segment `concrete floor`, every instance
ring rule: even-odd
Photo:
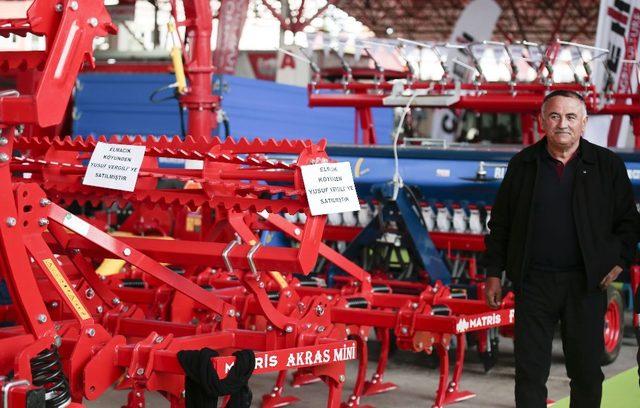
[[[424,355],[405,352],[397,352],[390,361],[385,380],[395,382],[400,388],[388,393],[363,398],[361,404],[370,404],[377,407],[431,407],[438,382],[438,370],[427,367]],[[490,372],[485,374],[481,362],[473,349],[467,353],[462,380],[462,388],[477,393],[476,397],[454,405],[461,408],[503,408],[514,407],[513,398],[514,370],[513,343],[511,339],[502,338],[500,344],[500,357],[498,363]],[[556,400],[566,397],[569,393],[569,382],[566,376],[560,339],[555,339],[553,350],[553,363],[548,384],[549,398]],[[608,378],[636,366],[636,353],[637,347],[635,339],[629,328],[625,334],[620,355],[614,363],[603,368],[606,377]],[[302,400],[295,406],[313,408],[326,407],[327,389],[321,382],[294,389],[289,386],[285,391],[298,397]],[[275,379],[275,374],[253,376],[250,382],[254,397],[253,406],[258,407],[262,394],[270,391]],[[87,406],[97,408],[118,407],[126,401],[126,392],[109,391],[99,401],[87,403]],[[348,367],[348,379],[342,399],[348,398],[356,373],[356,363],[350,363]],[[168,407],[168,403],[159,396],[149,393],[147,397],[147,407]],[[370,362],[369,379],[372,373],[376,362]],[[633,408],[631,407],[610,407],[603,404],[603,408]]]

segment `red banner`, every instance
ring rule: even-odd
[[[276,77],[277,63],[277,53],[272,51],[252,51],[248,53],[248,58],[255,78],[262,80],[275,81]]]
[[[511,308],[507,309],[502,309],[494,311],[471,315],[468,315],[457,317],[456,330],[457,334],[474,331],[514,324],[515,320],[515,309]]]
[[[636,59],[637,50],[640,37],[640,9],[634,8],[631,15],[631,19],[628,26],[627,35],[625,39],[625,48],[622,52],[626,61],[632,61]],[[635,88],[633,82],[632,73],[639,68],[631,64],[621,64],[621,68],[617,85],[617,92],[624,93],[633,93]],[[628,117],[624,127],[622,123],[623,121],[623,116],[615,116],[612,121],[609,130],[607,146],[617,146],[621,128],[628,132]],[[623,19],[623,23],[627,24],[627,16],[619,12],[616,18]],[[609,6],[610,13],[616,10]],[[610,57],[609,61],[613,60]],[[609,12],[610,17],[612,16]]]
[[[223,74],[233,74],[237,65],[239,41],[246,18],[248,9],[249,0],[222,0],[219,12],[219,20],[216,48],[214,52],[213,61],[216,68],[216,73]]]
[[[266,352],[256,352],[256,365],[253,373],[258,374],[262,373],[320,365],[352,360],[357,358],[357,353],[355,341],[349,340],[321,345],[317,345],[277,350]],[[235,357],[231,356],[217,357],[211,360],[214,367],[220,378],[225,377],[235,362]]]

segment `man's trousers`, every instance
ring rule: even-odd
[[[584,272],[556,273],[529,271],[525,276],[521,291],[516,296],[515,319],[515,340],[516,377],[515,394],[517,408],[546,408],[547,391],[546,384],[550,370],[553,336],[557,323],[561,322],[561,334],[567,372],[570,382],[570,392],[571,408],[600,408],[603,374],[599,364],[604,350],[604,316],[606,308],[606,292],[588,293],[586,289],[586,279]]]

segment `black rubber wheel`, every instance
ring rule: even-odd
[[[610,286],[607,290],[607,309],[605,315],[605,327],[604,331],[605,349],[602,356],[601,365],[607,365],[615,361],[619,354],[622,342],[624,327],[624,305],[621,293],[615,288]]]

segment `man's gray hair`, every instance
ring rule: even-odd
[[[541,108],[541,112],[545,112],[545,107],[548,101],[553,98],[559,96],[571,98],[579,100],[581,103],[583,116],[587,116],[587,110],[586,103],[583,97],[578,93],[574,91],[570,90],[559,89],[551,92],[544,97]]]

